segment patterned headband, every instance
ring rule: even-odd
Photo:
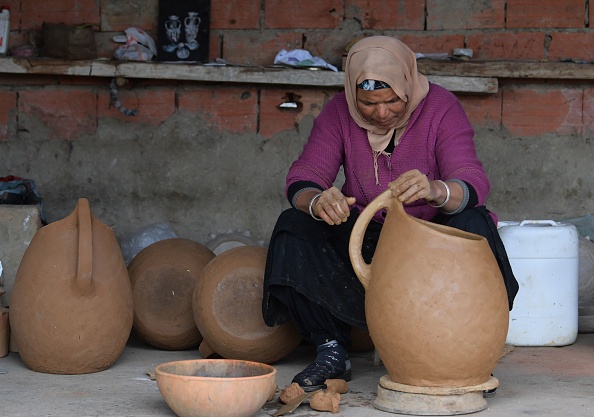
[[[367,91],[371,91],[388,88],[391,88],[390,85],[382,81],[374,80],[366,79],[368,80],[365,80],[359,84],[357,84],[357,88],[359,88]]]

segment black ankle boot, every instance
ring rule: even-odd
[[[316,350],[317,354],[315,361],[294,377],[292,382],[297,383],[307,392],[326,387],[324,382],[328,379],[343,379],[350,382],[351,376],[351,368],[346,349],[334,340],[319,346]]]

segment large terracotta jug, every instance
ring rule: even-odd
[[[140,338],[151,345],[162,349],[173,350],[182,350],[196,347],[203,339],[195,323],[192,306],[195,284],[201,274],[204,266],[216,256],[210,249],[199,243],[185,238],[171,238],[158,241],[144,248],[133,258],[128,267],[132,288],[134,304],[134,316],[133,329]]]
[[[104,370],[116,361],[126,345],[133,323],[133,311],[131,286],[125,262],[113,230],[98,220],[92,213],[87,199],[81,198],[73,212],[67,217],[39,229],[26,250],[17,272],[12,293],[9,318],[11,330],[24,363],[34,371],[59,374],[82,374]]]
[[[370,335],[392,381],[402,384],[423,387],[464,387],[482,384],[488,381],[504,349],[508,325],[508,303],[504,283],[497,263],[485,238],[471,233],[417,219],[405,213],[401,203],[387,190],[370,203],[357,220],[350,239],[350,257],[355,271],[366,290],[365,309]],[[367,264],[361,256],[362,238],[374,214],[385,207],[387,214],[371,264]]]

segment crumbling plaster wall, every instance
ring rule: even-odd
[[[141,127],[111,120],[102,122],[95,135],[82,137],[76,141],[47,140],[42,125],[30,132],[19,132],[19,141],[0,142],[0,152],[6,172],[37,180],[44,200],[43,204],[48,221],[60,220],[71,211],[80,197],[88,198],[96,215],[105,223],[111,225],[120,237],[152,223],[169,222],[178,235],[205,243],[214,235],[237,229],[251,232],[255,239],[266,241],[270,236],[276,216],[289,205],[284,196],[284,181],[287,169],[300,152],[313,122],[313,116],[305,117],[293,131],[280,133],[269,139],[253,134],[236,134],[213,131],[195,114],[177,114],[158,127]],[[506,220],[566,218],[593,212],[592,191],[589,172],[594,156],[594,146],[591,141],[575,137],[560,138],[552,135],[529,139],[504,136],[505,132],[482,129],[476,135],[477,150],[492,181],[492,191],[488,206]]]
[[[0,142],[0,152],[5,172],[35,179],[43,198],[43,205],[48,221],[60,220],[73,209],[78,198],[87,197],[96,216],[115,230],[119,237],[132,233],[139,228],[154,223],[169,222],[179,236],[205,242],[213,235],[239,229],[251,232],[256,239],[265,240],[272,230],[274,219],[287,204],[284,195],[284,181],[287,169],[302,147],[312,123],[311,116],[304,120],[296,131],[283,133],[268,140],[256,134],[238,134],[214,130],[200,118],[199,114],[177,114],[158,127],[135,125],[104,119],[94,135],[84,136],[75,141],[48,140],[42,125],[31,120],[32,132],[19,131],[19,141]]]

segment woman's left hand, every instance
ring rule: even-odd
[[[401,174],[398,178],[390,183],[389,187],[392,192],[392,196],[396,198],[404,204],[409,204],[421,199],[428,201],[431,201],[438,197],[437,193],[432,189],[431,184],[427,176],[418,170],[416,169]]]

